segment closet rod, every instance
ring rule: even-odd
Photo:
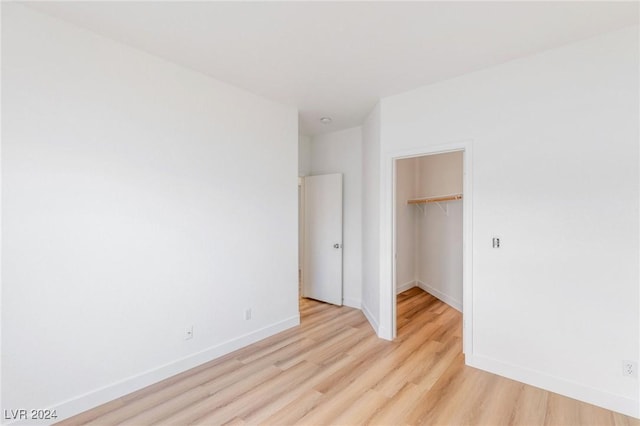
[[[411,199],[407,201],[407,204],[423,204],[437,202],[449,201],[458,200],[462,199],[462,194],[453,194],[451,195],[430,197]]]

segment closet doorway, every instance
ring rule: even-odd
[[[394,164],[394,227],[393,231],[394,251],[394,312],[409,312],[411,316],[394,317],[396,331],[414,321],[422,321],[430,315],[423,312],[419,315],[404,306],[398,309],[396,303],[425,306],[421,309],[433,310],[433,317],[446,310],[463,312],[464,252],[465,156],[463,149],[395,159]]]

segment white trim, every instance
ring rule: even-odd
[[[378,322],[377,322],[367,306],[363,303],[361,309],[366,318],[369,322],[376,333],[378,336],[379,334],[378,330],[379,328]]]
[[[395,213],[395,174],[396,160],[421,156],[438,154],[459,151],[463,152],[463,277],[463,353],[473,355],[473,289],[472,258],[473,254],[472,233],[472,213],[473,197],[472,174],[473,169],[472,140],[462,141],[423,147],[413,149],[382,154],[380,161],[381,174],[380,179],[381,197],[380,204],[381,208],[380,213],[380,312],[379,337],[389,340],[394,340],[396,333],[396,302],[395,261],[394,257],[396,220]]]
[[[393,335],[395,339],[395,330],[391,331],[393,330],[386,328],[382,326],[379,326],[378,333],[378,337],[385,340],[392,341],[393,339],[389,336]]]
[[[346,306],[359,309],[362,309],[362,304],[360,299],[348,298],[343,298],[343,305]]]
[[[407,282],[396,287],[396,294],[398,294],[417,286],[419,286],[418,282],[414,280]]]
[[[417,283],[417,287],[421,288],[421,289],[437,298],[443,302],[449,305],[458,311],[462,313],[462,302],[434,288],[428,284],[418,280]]]
[[[538,371],[507,364],[491,358],[479,355],[466,355],[466,361],[467,365],[518,381],[533,386],[589,403],[617,412],[638,418],[640,411],[640,406],[637,400],[606,392]]]
[[[305,200],[305,176],[298,176],[298,213],[297,217],[298,221],[298,284],[297,290],[298,298],[304,297],[303,296],[305,285],[304,279],[305,249],[304,251],[305,243],[305,212],[304,208]]]
[[[474,322],[473,311],[473,205],[473,153],[471,140],[463,144],[465,145],[463,157],[463,193],[465,198],[463,202],[463,303],[462,307],[463,317],[463,353],[473,354],[473,326]]]
[[[56,410],[59,417],[55,421],[60,421],[153,384],[222,356],[253,343],[300,324],[300,316],[296,315],[289,318],[259,329],[217,345],[208,348],[196,353],[161,366],[141,373],[57,404],[50,408]],[[28,424],[21,421],[10,424]]]

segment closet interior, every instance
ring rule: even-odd
[[[396,160],[396,293],[401,293],[413,287],[419,287],[457,310],[462,312],[463,258],[463,236],[462,232],[463,216],[463,151],[451,152]]]

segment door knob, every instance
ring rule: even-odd
[[[338,243],[337,243],[332,246],[337,249],[341,248],[340,247],[340,244]]]

